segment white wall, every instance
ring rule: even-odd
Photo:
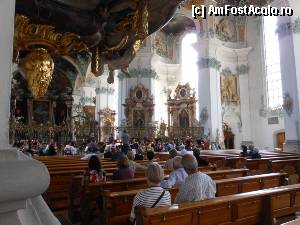
[[[267,105],[266,99],[266,91],[264,67],[263,46],[263,36],[261,28],[259,26],[260,22],[253,18],[249,16],[247,26],[247,40],[248,46],[252,46],[253,48],[249,55],[249,60],[248,60],[250,68],[249,73],[249,85],[250,105],[250,109],[252,136],[252,140],[255,145],[264,148],[272,148],[276,147],[276,140],[273,133],[284,130],[284,124],[283,117],[279,117],[279,124],[275,125],[268,125],[268,117],[274,117],[271,115],[266,115],[266,117],[263,117],[259,114],[262,107],[262,95],[264,98],[264,104]],[[246,88],[245,86],[240,88]]]

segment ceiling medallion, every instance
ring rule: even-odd
[[[26,78],[28,85],[33,97],[35,99],[43,97],[46,93],[49,85],[52,79],[52,77],[54,69],[54,63],[52,58],[50,54],[45,49],[41,48],[37,48],[33,50],[25,57],[23,64],[22,62],[22,68],[26,74]]]
[[[18,61],[17,57],[20,50],[28,50],[30,51],[36,48],[41,47],[45,49],[53,56],[69,55],[70,54],[79,52],[88,49],[87,45],[81,40],[79,36],[73,33],[68,32],[63,34],[56,32],[54,27],[49,25],[31,24],[30,19],[23,15],[16,14],[15,19],[14,44],[14,61]]]

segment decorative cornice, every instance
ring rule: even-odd
[[[106,94],[113,95],[115,93],[115,89],[111,87],[100,87],[102,86],[95,88],[96,95],[97,94]]]
[[[155,71],[151,69],[143,68],[144,69],[139,69],[133,68],[135,69],[129,69],[129,73],[130,77],[128,78],[138,78],[138,77],[142,78],[146,78],[159,79],[159,77]],[[118,78],[121,80],[128,77],[122,72],[121,71],[118,75]]]

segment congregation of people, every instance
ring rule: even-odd
[[[201,152],[206,149],[206,140],[202,139],[194,140],[191,138],[171,140],[164,140],[158,139],[152,142],[146,139],[140,140],[132,139],[125,133],[122,140],[118,141],[111,138],[106,143],[102,142],[96,143],[95,139],[91,139],[81,146],[76,146],[76,142],[71,142],[64,147],[62,151],[59,151],[59,145],[53,142],[38,150],[39,145],[39,141],[25,141],[20,147],[21,151],[26,153],[51,156],[60,154],[65,155],[81,155],[81,160],[88,160],[88,167],[83,174],[83,182],[94,183],[107,182],[107,174],[101,163],[101,159],[105,158],[116,162],[117,170],[113,172],[112,180],[124,180],[133,179],[136,172],[140,172],[144,173],[147,180],[148,188],[135,195],[130,216],[131,223],[135,225],[135,217],[134,210],[135,206],[142,206],[151,208],[171,205],[171,196],[169,190],[172,188],[178,188],[178,192],[175,199],[174,203],[178,204],[197,201],[214,198],[216,193],[216,185],[211,177],[199,171],[197,167],[207,166],[211,165],[206,158],[201,157]],[[242,148],[241,156],[247,158],[259,158],[260,156],[257,148],[252,145],[247,146],[243,145]],[[155,160],[155,152],[169,152],[169,158],[162,166]],[[164,170],[170,170],[169,177],[165,177]],[[78,150],[82,147],[83,151]]]

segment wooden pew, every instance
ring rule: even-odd
[[[147,187],[147,181],[145,177],[142,178],[137,178],[128,180],[124,180],[108,181],[104,183],[96,183],[88,185],[87,194],[85,194],[84,198],[97,199],[101,198],[103,190],[117,191],[132,190],[139,189]],[[69,202],[70,206],[69,215],[75,215],[77,210],[79,210],[80,206],[80,200],[78,196],[78,190],[82,190],[78,186],[82,183],[77,179],[82,179],[82,176],[74,176],[71,183],[76,186],[71,186],[70,190],[73,190],[69,194]],[[248,169],[234,169],[236,170],[231,170],[209,171],[203,171],[214,179],[219,179],[231,177],[238,177],[247,175]],[[92,201],[89,205],[93,205]],[[70,217],[71,220],[74,217]],[[74,204],[74,202],[77,203],[78,204]]]
[[[67,197],[69,193],[71,181],[72,181],[72,176],[83,175],[84,169],[73,168],[69,168],[69,170],[64,170],[60,171],[53,170],[49,171],[50,173],[50,184],[48,189],[43,195],[46,201],[52,210],[56,210],[68,208],[68,204]],[[230,170],[208,171],[204,172],[209,175],[214,179],[220,179],[230,177],[234,177],[243,176],[247,174],[247,170],[244,169],[240,170]],[[145,176],[143,172],[135,172],[135,178],[144,178]],[[107,180],[110,181],[112,180],[113,171],[109,171],[111,172],[107,174]],[[171,171],[166,171],[167,176]],[[203,168],[207,169],[206,167]]]
[[[287,159],[283,160],[274,160],[270,161],[270,166],[273,172],[281,171],[285,169],[288,166],[293,167],[297,174],[300,174],[300,159]]]
[[[270,174],[265,174],[250,176],[240,177],[228,179],[216,180],[216,185],[217,191],[216,196],[220,196],[231,195],[241,193],[258,190],[264,189],[281,186],[285,184],[285,179],[288,175],[285,173],[268,173]]]
[[[281,225],[299,225],[300,223],[300,219],[295,219],[297,220],[293,220],[283,224]]]
[[[289,215],[300,210],[300,184],[292,185],[244,193],[243,194],[231,195],[203,201],[173,205],[169,207],[152,208],[136,207],[135,212],[138,225],[152,225],[156,224],[163,225],[168,225],[172,224],[181,225],[201,225],[224,224],[228,225],[245,224],[253,225],[254,224],[264,224],[266,225],[273,224],[273,218]]]
[[[215,181],[217,190],[216,196],[223,196],[241,193],[275,187],[282,186],[284,183],[284,179],[287,174],[285,173],[271,173],[273,174],[268,174],[252,176],[248,176],[244,177],[220,180]],[[119,192],[114,192],[107,190],[102,193],[103,199],[103,206],[106,223],[104,224],[109,225],[126,225],[128,221],[131,208],[134,197],[140,190],[123,191]],[[170,191],[172,198],[172,203],[174,202],[178,189],[173,187]]]

